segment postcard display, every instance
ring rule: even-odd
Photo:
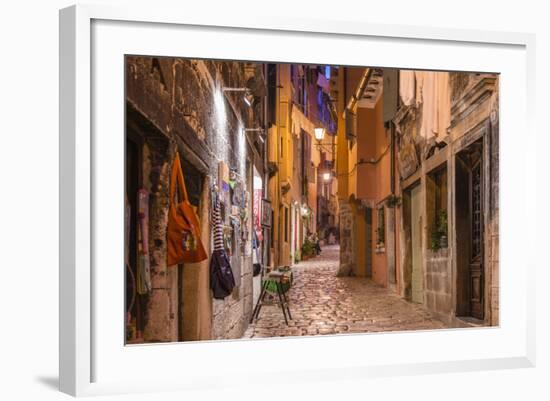
[[[221,220],[223,227],[223,242],[225,251],[230,261],[231,268],[235,279],[235,286],[239,287],[241,283],[241,266],[243,262],[242,257],[246,255],[246,252],[249,235],[248,230],[248,220],[249,194],[246,188],[242,177],[234,169],[230,169],[224,161],[219,161],[218,166],[218,181],[212,192],[212,200],[218,198],[220,205]]]

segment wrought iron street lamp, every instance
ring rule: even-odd
[[[325,133],[325,128],[323,127],[315,127],[314,130],[315,139],[319,142],[320,142],[323,140]]]

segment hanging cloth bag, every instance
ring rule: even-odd
[[[167,240],[167,265],[174,265],[184,263],[195,263],[200,262],[206,259],[207,255],[201,240],[200,226],[198,218],[193,207],[189,202],[180,161],[179,155],[176,151],[176,155],[173,163],[170,186],[170,203],[168,219]],[[178,204],[175,198],[177,187],[179,187],[178,193],[181,200]]]

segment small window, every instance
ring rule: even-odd
[[[275,235],[274,231],[270,231],[270,247],[273,248],[274,248],[274,233]],[[273,208],[271,208],[271,218],[272,226],[271,230],[273,230],[274,214]]]
[[[442,167],[426,175],[426,212],[429,234],[428,247],[435,251],[441,248],[448,248],[447,201],[447,173],[446,164]]]
[[[378,208],[377,229],[377,245],[382,246],[385,244],[385,213],[384,206],[382,206]]]
[[[288,242],[288,238],[289,224],[289,218],[288,213],[289,215],[288,207],[285,207],[284,214],[284,241],[287,242]]]

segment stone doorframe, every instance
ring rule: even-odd
[[[414,174],[402,184],[407,184],[403,187],[402,192],[401,220],[400,229],[400,253],[401,267],[399,270],[400,292],[400,296],[410,301],[412,298],[412,242],[411,221],[412,217],[411,202],[411,192],[413,188],[422,185],[421,180],[420,171]]]
[[[451,255],[457,255],[458,250],[457,243],[456,196],[456,159],[459,153],[467,149],[476,142],[482,140],[482,149],[483,203],[483,267],[484,281],[483,285],[484,297],[484,317],[483,322],[490,325],[492,321],[491,314],[491,288],[493,280],[490,257],[491,253],[491,242],[490,238],[492,238],[490,217],[491,211],[491,182],[494,178],[491,174],[492,170],[490,154],[491,142],[491,124],[488,116],[476,126],[451,144],[451,152],[452,156],[449,161],[450,167],[448,178],[451,182],[449,188],[449,204],[453,205],[449,219],[449,223],[452,228],[449,232],[450,237],[449,242],[452,248]],[[457,257],[451,258],[452,286],[453,309],[452,313],[456,318],[457,308],[457,290],[458,268]]]

